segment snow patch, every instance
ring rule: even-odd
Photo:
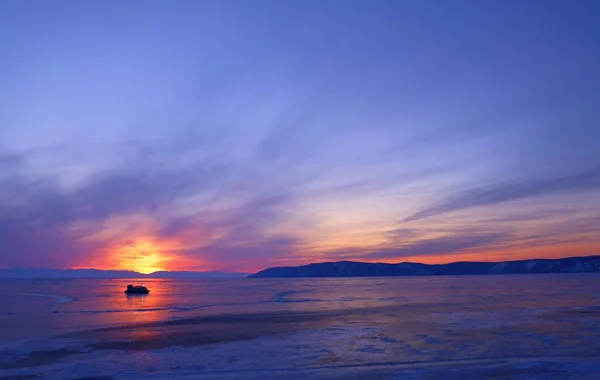
[[[527,272],[530,272],[532,268],[536,265],[536,262],[535,261],[531,261],[526,264]]]
[[[488,271],[491,273],[500,273],[503,271],[507,264],[505,263],[500,263],[495,265]]]

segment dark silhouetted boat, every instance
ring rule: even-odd
[[[125,291],[126,294],[147,294],[151,291],[144,286],[134,286],[130,284],[127,287],[127,289]]]

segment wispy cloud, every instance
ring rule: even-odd
[[[470,229],[446,231],[443,236],[432,238],[423,237],[418,230],[410,231],[405,229],[388,233],[391,239],[376,246],[368,247],[354,247],[344,248],[327,252],[326,258],[332,260],[348,259],[355,260],[380,260],[400,262],[404,258],[409,258],[433,256],[456,255],[466,252],[475,252],[487,249],[512,237],[512,233],[507,231],[489,232]]]
[[[586,217],[598,209],[587,195],[600,193],[600,171],[598,43],[593,37],[598,26],[596,14],[565,4],[532,10],[527,2],[466,2],[433,7],[421,2],[388,1],[376,7],[357,1],[340,8],[336,2],[269,2],[259,6],[245,1],[235,13],[226,2],[149,2],[141,20],[135,4],[121,4],[119,17],[86,1],[76,8],[65,4],[33,9],[20,1],[0,11],[0,35],[9,37],[0,59],[0,266],[117,265],[119,249],[135,251],[135,241],[160,244],[177,267],[251,270],[272,264],[319,260],[336,251],[345,258],[393,260],[397,257],[458,254],[504,248],[571,242],[584,235],[592,239],[597,221]],[[573,213],[540,212],[562,199],[573,200]],[[43,25],[30,22],[41,14],[53,22]],[[472,25],[472,33],[464,34],[463,25]],[[389,232],[402,219],[401,230]],[[402,34],[411,39],[389,38]]]
[[[16,155],[2,159],[0,182],[0,244],[2,248],[2,264],[9,266],[27,266],[34,262],[38,265],[63,267],[75,263],[83,263],[117,240],[129,245],[138,230],[114,231],[107,235],[105,229],[111,229],[110,221],[116,218],[140,217],[138,225],[151,220],[154,230],[146,232],[159,239],[182,238],[179,254],[208,266],[252,264],[252,258],[283,255],[291,251],[296,238],[271,232],[271,228],[280,224],[291,211],[293,192],[279,193],[262,188],[241,188],[235,184],[234,169],[216,160],[194,160],[184,165],[172,164],[181,156],[175,153],[168,162],[161,164],[149,163],[140,157],[128,160],[122,165],[94,173],[83,183],[75,188],[62,189],[55,177],[40,177],[27,166],[28,157]],[[108,237],[101,239],[89,239],[104,231]]]
[[[488,206],[522,199],[559,193],[596,191],[600,190],[600,166],[580,173],[541,179],[525,179],[521,181],[503,183],[485,187],[469,189],[449,197],[441,202],[417,212],[402,220],[402,222],[409,222],[436,216],[441,214],[484,206]]]
[[[366,253],[363,257],[371,259],[386,259],[406,257],[425,256],[431,256],[453,254],[459,254],[464,251],[484,247],[507,239],[511,235],[500,232],[494,232],[492,233],[480,233],[470,234],[466,233],[441,237],[437,238],[419,240],[414,243],[376,250]]]

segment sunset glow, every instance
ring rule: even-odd
[[[441,263],[463,260],[479,261],[592,255],[600,253],[600,116],[597,17],[566,2],[545,6],[528,2],[452,2],[388,1],[371,7],[365,2],[350,2],[342,7],[336,2],[263,2],[158,1],[139,6],[128,1],[115,7],[83,1],[36,7],[14,0],[0,12],[0,35],[10,38],[0,56],[0,113],[0,268],[38,267],[120,269],[147,273],[163,270],[257,271],[266,267],[336,260]]]
[[[379,1],[233,0],[127,0],[0,0],[0,373],[0,379],[239,379],[383,379],[600,378],[600,10],[600,0],[383,0]]]
[[[130,244],[122,247],[115,252],[110,259],[119,263],[117,269],[131,270],[143,273],[150,273],[164,270],[168,265],[168,258],[159,244],[148,240],[136,240]]]

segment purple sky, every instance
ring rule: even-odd
[[[138,259],[153,268],[255,270],[268,266],[337,259],[440,262],[467,259],[490,260],[600,254],[600,3],[594,0],[558,1],[382,1],[260,1],[76,1],[6,0],[0,2],[0,267],[135,267]]]

